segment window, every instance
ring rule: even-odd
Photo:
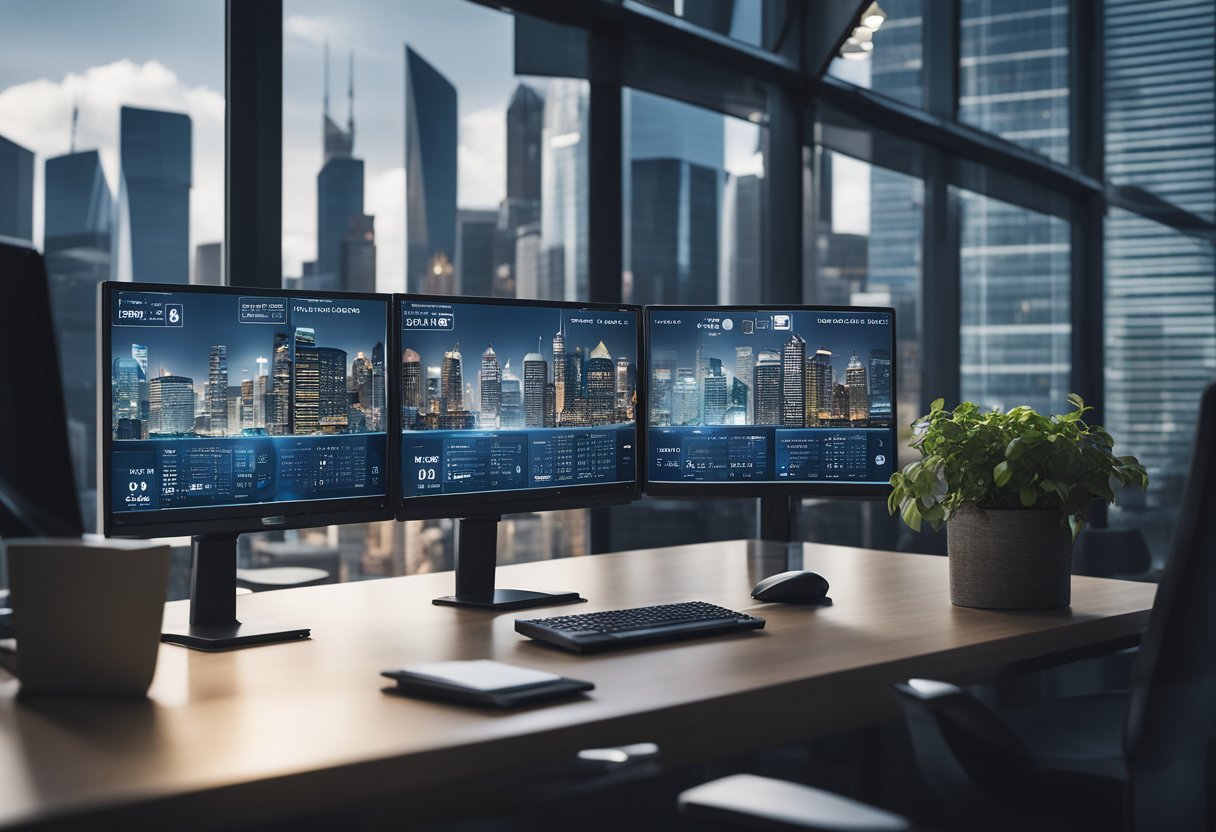
[[[1068,222],[965,191],[956,191],[961,204],[962,242],[960,256],[962,318],[961,325],[961,396],[985,409],[1028,405],[1045,414],[1064,411],[1070,378],[1070,314],[1069,227]]]
[[[789,0],[639,0],[638,4],[680,18],[689,23],[715,33],[729,37],[750,45],[772,48],[786,17],[790,14]]]
[[[1116,454],[1135,454],[1148,469],[1151,484],[1147,495],[1131,489],[1119,495],[1118,507],[1112,514],[1112,524],[1140,527],[1157,558],[1165,557],[1189,465],[1200,392],[1216,375],[1216,259],[1211,242],[1202,241],[1122,210],[1113,210],[1106,220],[1105,333],[1106,426],[1116,441]]]
[[[0,51],[6,58],[0,65],[0,194],[6,195],[0,214],[0,235],[32,241],[46,255],[77,488],[87,530],[96,531],[96,459],[95,302],[97,282],[111,278],[172,283],[222,283],[221,256],[224,216],[224,5],[216,0],[181,7],[136,0],[122,0],[98,10],[85,6],[69,14],[36,3],[16,4],[6,9]]]
[[[853,49],[846,46],[845,54],[834,59],[829,68],[829,74],[849,82],[875,91],[912,106],[923,107],[923,5],[926,0],[887,0],[880,5],[886,16],[878,30],[871,35],[872,49],[864,49],[864,43]]]
[[[1069,104],[1071,95],[1068,62],[1069,5],[1067,0],[962,0],[960,28],[959,120],[1031,149],[1059,162],[1069,161]]]

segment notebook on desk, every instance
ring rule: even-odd
[[[473,660],[417,664],[398,669],[382,671],[381,675],[397,681],[397,688],[386,691],[441,701],[506,708],[571,696],[595,688],[592,683],[551,673],[489,660]]]

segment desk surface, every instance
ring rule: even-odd
[[[269,592],[239,598],[240,616],[312,626],[313,640],[211,655],[163,644],[147,702],[16,701],[17,683],[0,671],[0,828],[35,821],[78,825],[81,813],[103,812],[113,822],[155,828],[169,815],[177,827],[207,826],[407,798],[418,811],[444,787],[566,755],[580,748],[643,741],[659,742],[667,762],[681,763],[826,733],[892,713],[887,685],[913,675],[966,681],[996,674],[1003,668],[1135,637],[1147,621],[1156,586],[1074,576],[1072,609],[1053,612],[989,612],[950,606],[946,559],[826,546],[807,547],[806,566],[828,577],[835,605],[824,609],[758,604],[748,595],[755,581],[784,567],[784,546],[736,541],[500,567],[498,586],[548,590],[580,590],[591,602],[554,609],[582,612],[696,599],[762,615],[769,622],[763,631],[580,657],[534,644],[513,632],[513,618],[551,614],[539,610],[496,614],[434,606],[429,599],[451,592],[451,573]],[[491,658],[594,681],[596,689],[585,699],[514,712],[492,713],[383,695],[379,670],[426,660]],[[183,603],[168,604],[168,616],[185,615]]]

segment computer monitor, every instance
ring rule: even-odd
[[[0,273],[5,297],[0,305],[0,353],[6,357],[0,364],[0,434],[8,438],[0,458],[0,537],[34,536],[79,537],[84,530],[76,494],[46,270],[42,255],[29,247],[0,243]]]
[[[390,296],[108,282],[101,285],[99,338],[100,516],[105,535],[146,537],[192,534],[194,543],[190,627],[164,634],[164,640],[206,650],[306,637],[308,630],[235,619],[236,538],[242,532],[385,520],[393,517],[390,406],[395,400],[386,358],[390,353]]]
[[[440,604],[497,609],[512,609],[582,600],[576,593],[554,594],[495,588],[496,528],[502,514],[626,503],[639,497],[637,416],[643,407],[640,378],[640,308],[636,306],[406,295],[395,298],[400,339],[401,494],[399,519],[456,518],[456,595],[435,600]]]
[[[646,308],[647,382],[646,493],[653,496],[714,497],[885,496],[897,464],[895,421],[895,314],[891,308],[806,306],[705,307],[651,306]]]

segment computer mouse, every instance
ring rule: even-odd
[[[827,580],[817,573],[800,570],[793,570],[773,575],[759,582],[752,591],[752,597],[760,601],[799,604],[819,604],[823,602],[829,587]]]

